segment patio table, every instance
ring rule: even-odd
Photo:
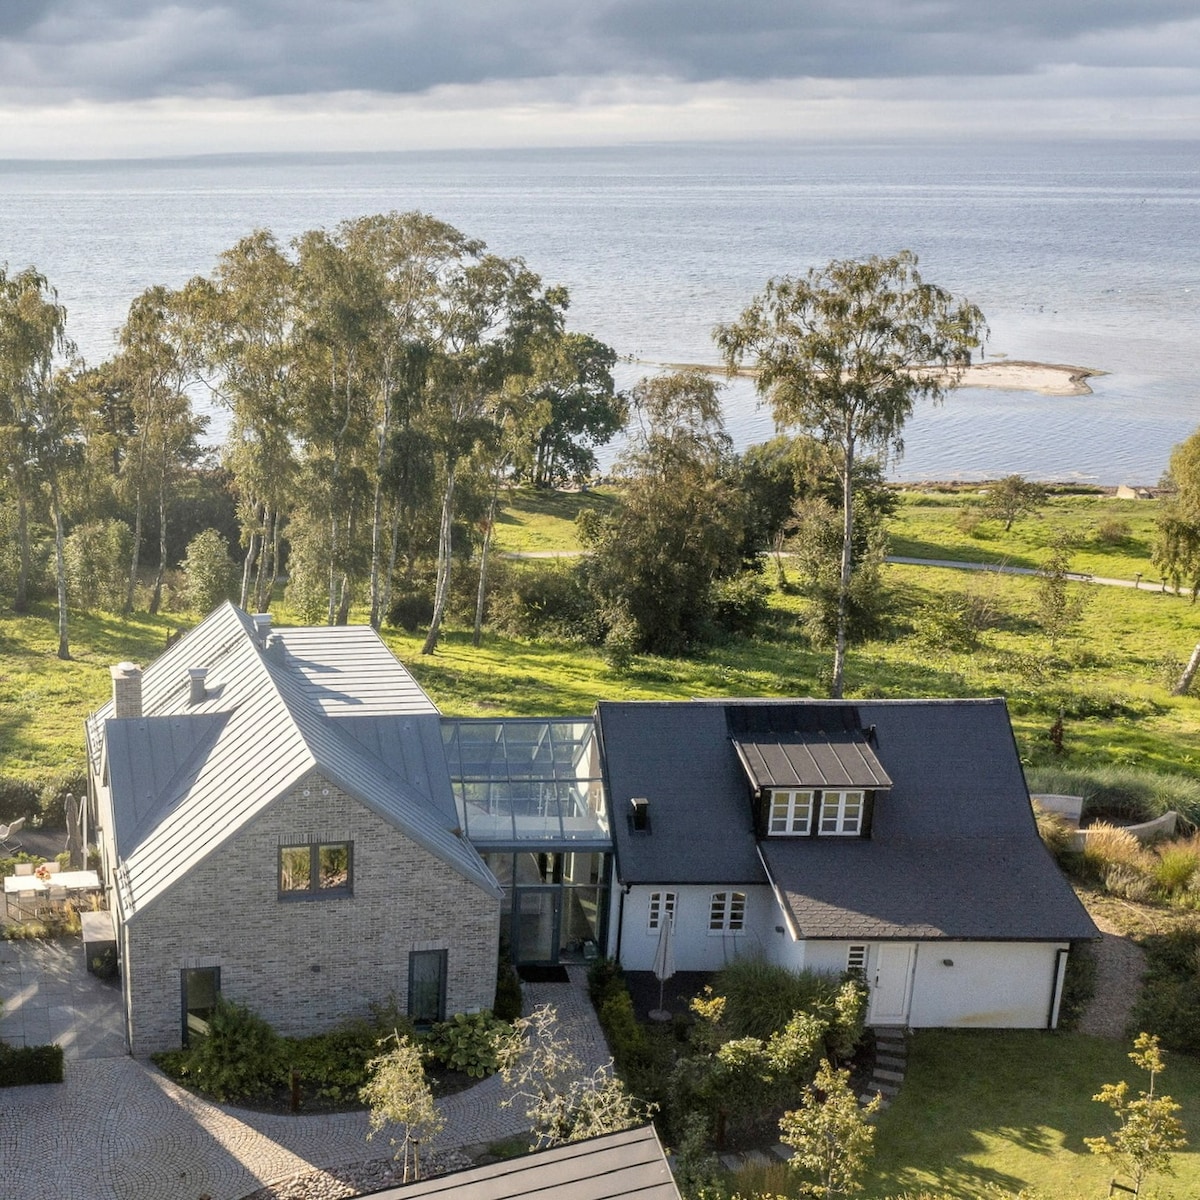
[[[65,888],[69,892],[85,892],[99,890],[101,882],[97,871],[79,871],[59,872],[51,876],[48,881],[43,881],[35,875],[12,875],[4,877],[4,886],[6,911],[9,916],[13,916],[14,900],[16,905],[17,915],[21,916],[21,903],[18,897],[19,893],[34,892],[36,899],[40,899],[52,886]]]

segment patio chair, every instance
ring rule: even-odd
[[[59,873],[61,870],[61,865],[59,862],[51,860],[46,862],[44,865],[47,872],[52,875]]]
[[[19,876],[32,876],[34,872],[34,866],[32,862],[15,863],[14,875]]]
[[[45,910],[51,912],[57,909],[61,911],[64,908],[69,895],[68,889],[64,886],[52,885],[47,888],[47,897],[45,903]]]
[[[8,854],[16,854],[21,850],[22,846],[21,842],[15,839],[14,835],[22,828],[25,822],[25,817],[21,817],[7,825],[0,825],[0,852]]]

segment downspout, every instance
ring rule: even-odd
[[[1065,973],[1070,949],[1057,949],[1056,954],[1050,1004],[1046,1028],[1053,1030],[1057,1028],[1063,991],[1065,982]]]

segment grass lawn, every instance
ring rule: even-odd
[[[963,1197],[984,1197],[990,1184],[1013,1192],[1034,1186],[1054,1197],[1100,1197],[1107,1194],[1111,1171],[1106,1161],[1090,1153],[1081,1139],[1104,1135],[1114,1127],[1110,1110],[1090,1099],[1103,1083],[1126,1079],[1135,1094],[1148,1083],[1127,1058],[1131,1046],[1081,1035],[1038,1032],[920,1031],[912,1039],[907,1077],[897,1101],[879,1117],[875,1166],[863,1196],[875,1198],[928,1188]],[[1179,1102],[1192,1147],[1176,1157],[1177,1179],[1158,1181],[1172,1188],[1178,1197],[1200,1195],[1200,1062],[1170,1054],[1157,1088]]]

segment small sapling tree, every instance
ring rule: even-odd
[[[1092,1153],[1106,1157],[1115,1171],[1129,1176],[1135,1197],[1140,1195],[1143,1183],[1153,1174],[1175,1175],[1172,1153],[1187,1145],[1183,1127],[1177,1116],[1181,1108],[1169,1095],[1155,1096],[1156,1077],[1164,1071],[1164,1058],[1156,1036],[1141,1032],[1137,1037],[1129,1057],[1135,1065],[1149,1074],[1149,1089],[1130,1099],[1128,1082],[1105,1084],[1092,1099],[1109,1107],[1118,1120],[1118,1128],[1108,1136],[1084,1139]]]
[[[390,1125],[397,1126],[400,1135],[391,1137],[396,1159],[402,1162],[404,1184],[420,1178],[420,1145],[430,1143],[444,1129],[444,1119],[437,1108],[425,1073],[420,1049],[405,1036],[394,1033],[380,1045],[392,1042],[391,1048],[368,1062],[369,1080],[360,1091],[359,1097],[370,1109],[368,1138]]]

